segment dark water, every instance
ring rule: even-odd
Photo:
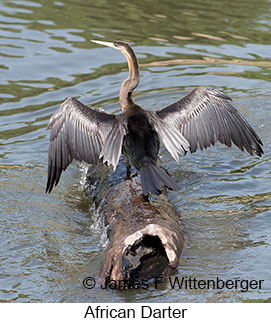
[[[271,203],[270,140],[271,32],[271,1],[194,1],[98,1],[1,1],[0,3],[0,83],[0,159],[1,246],[0,261],[0,302],[128,302],[132,301],[167,302],[202,302],[271,301]],[[120,84],[127,75],[127,66],[124,58],[119,52],[90,43],[89,39],[124,40],[132,44],[141,63],[141,81],[135,96],[137,103],[148,109],[160,108],[178,99],[194,87],[202,85],[217,87],[232,97],[237,108],[252,124],[264,142],[265,155],[261,158],[219,145],[205,151],[183,157],[178,166],[162,148],[162,159],[181,187],[180,192],[169,194],[170,199],[179,211],[189,240],[183,252],[177,274],[181,276],[208,279],[218,276],[224,279],[264,279],[263,289],[243,293],[237,290],[220,291],[173,290],[166,283],[158,289],[119,292],[98,290],[88,291],[82,287],[82,280],[87,276],[97,277],[105,246],[102,218],[94,212],[90,201],[83,193],[86,166],[74,163],[62,176],[60,183],[50,196],[45,194],[49,132],[45,131],[48,119],[62,101],[71,95],[95,108],[102,107],[112,113],[119,112],[118,95]]]

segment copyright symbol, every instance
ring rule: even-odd
[[[96,283],[95,279],[91,277],[86,277],[83,281],[83,286],[88,289],[91,289],[95,287]]]

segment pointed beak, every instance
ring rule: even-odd
[[[96,40],[91,40],[91,42],[97,43],[97,44],[110,47],[116,49],[120,50],[121,49],[117,47],[113,42],[109,42]]]

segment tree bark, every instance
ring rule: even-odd
[[[170,203],[165,194],[151,197],[148,202],[143,196],[139,177],[136,176],[131,179],[117,183],[116,178],[120,178],[120,174],[111,177],[109,170],[106,166],[101,166],[94,168],[90,168],[87,177],[90,185],[87,186],[93,188],[86,193],[91,195],[104,218],[104,222],[107,227],[107,234],[109,241],[100,270],[100,275],[101,283],[105,284],[111,281],[129,281],[150,279],[155,277],[168,275],[178,266],[180,255],[182,251],[184,243],[184,234],[180,224],[179,215],[172,204]]]

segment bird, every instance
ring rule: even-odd
[[[61,174],[73,160],[84,161],[89,164],[105,164],[112,167],[115,172],[121,155],[123,155],[126,167],[126,179],[132,178],[131,167],[133,167],[139,172],[143,196],[158,195],[164,192],[165,188],[176,191],[180,189],[164,167],[158,166],[158,158],[161,141],[175,161],[179,163],[179,155],[184,156],[187,152],[194,153],[199,149],[204,150],[218,141],[230,147],[234,144],[242,151],[246,150],[251,156],[255,154],[259,156],[263,154],[263,143],[252,127],[230,102],[232,99],[227,95],[213,88],[205,87],[197,87],[185,96],[177,101],[157,110],[147,110],[136,104],[133,98],[133,92],[138,85],[140,80],[138,60],[133,49],[128,43],[121,41],[108,42],[99,40],[92,40],[94,43],[112,48],[121,52],[127,59],[129,71],[129,76],[121,85],[119,97],[119,103],[123,113],[117,114],[110,114],[105,111],[91,108],[72,97],[65,100],[50,118],[47,129],[51,129],[48,156],[48,176],[46,190],[47,194],[58,184]]]

